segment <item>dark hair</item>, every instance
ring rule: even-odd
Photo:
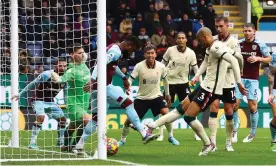
[[[67,58],[65,57],[58,57],[58,58],[55,63],[56,66],[59,62],[67,62]]]
[[[67,53],[70,54],[76,52],[77,50],[82,48],[82,45],[78,43],[73,43],[75,44],[70,44],[68,48],[67,49]]]
[[[229,21],[227,17],[223,16],[219,16],[215,18],[216,23],[217,22],[222,21],[224,21],[224,23],[228,23]]]
[[[137,48],[135,49],[140,49],[141,45],[140,40],[139,38],[133,35],[130,36],[125,39],[125,43],[126,41],[127,43],[133,45],[131,46]]]
[[[251,27],[252,29],[256,29],[254,24],[252,23],[247,23],[243,26],[246,27]]]
[[[175,37],[177,38],[179,36],[177,35],[184,34],[184,35],[186,39],[186,35],[185,32],[181,31],[179,31]]]
[[[152,49],[156,51],[156,48],[153,44],[149,44],[151,45],[147,45],[144,49],[145,54],[147,51],[152,50]]]

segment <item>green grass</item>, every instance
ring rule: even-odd
[[[137,132],[131,131],[125,146],[120,147],[118,153],[115,155],[108,158],[110,159],[127,161],[135,163],[154,165],[185,165],[187,164],[192,165],[196,164],[197,165],[276,165],[276,153],[271,152],[270,147],[271,138],[269,129],[257,129],[257,138],[251,143],[241,143],[242,139],[248,134],[249,129],[239,129],[239,142],[233,145],[236,152],[227,152],[224,150],[225,138],[225,129],[219,129],[217,140],[218,151],[210,154],[209,156],[197,156],[202,147],[202,142],[194,140],[193,134],[192,130],[175,130],[174,133],[175,137],[180,141],[181,145],[179,146],[172,146],[167,140],[166,130],[165,132],[165,138],[163,142],[152,142],[146,146],[142,144],[140,135]],[[20,149],[10,148],[1,148],[1,159],[16,158],[75,158],[76,156],[71,154],[67,154],[47,152],[42,152],[18,148]],[[111,161],[91,160],[93,161],[46,161],[6,162],[1,164],[17,165],[21,164],[28,165],[87,165],[107,165],[122,164]],[[53,151],[58,151],[58,149],[53,146],[56,142],[56,132],[45,131],[40,133],[38,140],[39,140],[38,144],[42,150],[43,149]],[[20,133],[21,142],[21,146],[27,146],[30,132],[24,131]],[[89,140],[94,144],[90,143],[86,145],[87,152],[90,153],[96,146],[96,135]],[[121,130],[108,130],[108,137],[112,137],[119,140],[121,132]],[[2,139],[5,134],[8,138],[9,133],[0,132]]]

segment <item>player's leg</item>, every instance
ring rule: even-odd
[[[148,103],[150,102],[146,100],[136,99],[134,101],[134,109],[135,109],[140,120],[142,119],[149,109],[150,108]],[[125,123],[124,124],[123,131],[121,136],[121,140],[119,141],[119,145],[121,146],[125,145],[127,136],[128,136],[131,125],[132,125],[129,119],[126,119]]]
[[[60,147],[64,145],[64,133],[66,125],[66,119],[64,115],[63,111],[58,105],[53,103],[51,109],[51,113],[52,117],[58,121],[58,139],[57,146]]]
[[[248,89],[248,93],[249,92],[247,97],[248,101],[248,105],[250,113],[251,129],[249,135],[242,141],[245,142],[252,142],[255,137],[259,118],[259,114],[257,109],[257,105],[258,95],[259,84],[258,80],[248,80],[248,81],[250,85]]]
[[[42,124],[44,120],[45,114],[44,110],[45,106],[44,102],[42,101],[34,101],[33,106],[33,108],[36,114],[36,122],[35,120],[34,124],[32,128],[32,133],[30,143],[28,147],[31,149],[38,149],[37,144],[37,137],[41,129]]]
[[[218,121],[217,117],[219,109],[220,101],[221,100],[215,100],[210,106],[210,111],[208,123],[208,126],[210,130],[210,138],[211,142],[216,146],[212,149],[212,151],[216,151],[217,150],[216,143],[216,138],[218,125]]]
[[[77,120],[76,108],[74,106],[72,107],[69,106],[67,109],[68,109],[68,116],[70,120],[70,122],[67,128],[65,129],[64,134],[64,146],[62,147],[61,148],[62,151],[71,151],[72,147],[71,140],[76,128],[81,124],[81,123],[82,122]]]
[[[273,118],[272,119],[270,123],[271,138],[272,138],[271,144],[271,148],[272,152],[276,152],[276,99],[274,99],[272,104],[270,104],[270,105],[272,109]],[[273,90],[273,95],[276,96],[276,91]]]
[[[157,138],[160,135],[151,134],[147,133],[147,128],[141,123],[136,111],[135,111],[133,102],[123,91],[120,87],[112,86],[114,85],[110,84],[107,87],[107,96],[111,98],[115,101],[123,108],[126,110],[126,115],[127,113],[128,118],[141,135],[143,139],[143,143],[145,143],[145,144]]]
[[[169,109],[167,108],[166,104],[163,99],[163,97],[159,97],[151,101],[151,109],[154,116],[156,116],[160,114],[163,115],[165,115],[169,113]],[[172,123],[166,123],[165,125],[168,132],[168,141],[174,145],[179,145],[179,141],[174,138],[173,136],[173,132]]]

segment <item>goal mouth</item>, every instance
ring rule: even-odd
[[[43,161],[66,160],[89,160],[98,158],[98,154],[97,149],[99,140],[96,128],[96,123],[91,124],[94,130],[92,135],[85,138],[85,142],[82,153],[70,151],[65,151],[61,148],[64,140],[66,130],[71,123],[68,105],[68,98],[78,97],[78,92],[83,90],[77,86],[73,89],[76,93],[75,96],[67,94],[71,87],[69,82],[55,84],[52,72],[56,72],[58,76],[62,77],[71,68],[76,66],[76,59],[72,59],[76,54],[75,46],[78,42],[83,50],[81,63],[88,68],[86,77],[90,80],[89,74],[91,74],[97,59],[97,29],[98,25],[97,20],[97,0],[81,1],[70,1],[66,0],[52,1],[34,1],[20,0],[18,1],[0,1],[0,8],[1,33],[0,48],[2,54],[0,63],[1,67],[1,92],[6,95],[1,96],[0,127],[0,137],[1,161]],[[80,129],[85,130],[84,125],[75,126],[75,130],[70,143],[76,147],[83,138],[81,137],[84,132],[76,133]],[[97,112],[98,107],[92,107],[90,103],[97,103],[97,98],[92,98],[85,103],[89,105],[86,109],[88,115],[93,116],[92,112]],[[17,104],[15,98],[11,99],[15,95],[19,95]],[[79,71],[84,78],[84,71]],[[82,103],[77,103],[77,105],[85,105]],[[79,107],[74,106],[76,110]],[[77,83],[78,79],[73,83]]]

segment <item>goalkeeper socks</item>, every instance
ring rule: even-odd
[[[84,131],[81,137],[76,146],[76,149],[83,149],[84,147],[84,145],[88,138],[90,136],[94,133],[96,132],[97,124],[95,121],[91,120],[90,120],[84,129]]]
[[[36,140],[38,135],[41,128],[41,125],[39,124],[34,124],[32,128],[32,134],[30,144],[36,144]]]
[[[134,126],[140,133],[143,136],[141,137],[145,137],[147,133],[145,129],[144,130],[144,125],[141,123],[136,111],[135,112],[134,105],[133,103],[127,107],[126,108],[126,113],[128,117],[128,118],[130,121]]]
[[[256,135],[256,129],[258,124],[259,114],[257,110],[253,113],[251,111],[250,115],[251,123],[251,129],[250,134],[254,136]]]
[[[239,126],[238,122],[239,118],[238,114],[238,110],[234,110],[233,115],[233,121],[234,119],[233,124],[234,122],[233,126],[234,124],[234,129],[232,129],[236,132]]]
[[[270,129],[272,138],[272,142],[276,142],[276,125],[271,123],[273,122],[271,121],[270,125]]]
[[[68,147],[68,146],[72,145],[69,143],[71,143],[71,139],[74,132],[75,131],[68,128],[64,131],[64,146]]]
[[[217,122],[218,124],[217,117],[217,113],[213,112],[210,112],[210,116],[209,119],[208,124],[210,131],[210,139],[212,143],[216,144],[217,127]]]
[[[173,132],[172,123],[168,123],[164,125],[166,126],[168,133],[168,137],[170,137],[168,138],[173,137]],[[163,126],[159,127],[162,128],[162,137],[163,135]],[[161,135],[161,134],[160,133],[160,135]]]
[[[73,141],[72,145],[75,146],[79,141],[80,140],[84,130],[83,124],[82,124],[78,127],[75,139]]]
[[[185,121],[194,131],[201,139],[202,140],[204,145],[209,145],[211,144],[210,140],[207,135],[201,123],[196,119],[194,118],[196,117],[184,116],[184,119]]]

